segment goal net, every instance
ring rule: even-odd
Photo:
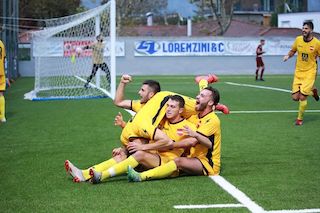
[[[109,2],[96,8],[75,15],[59,18],[47,20],[45,29],[33,33],[32,38],[32,53],[35,59],[35,81],[34,90],[24,95],[26,99],[37,100],[72,99],[108,97],[114,98],[115,92],[115,38],[116,34],[115,23],[115,0],[110,0]],[[100,43],[100,48],[95,54],[95,46]],[[101,56],[99,62],[96,62],[97,52]],[[97,42],[97,37],[102,38],[104,42]],[[94,72],[93,66],[98,69]]]

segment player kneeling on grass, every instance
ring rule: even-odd
[[[199,113],[190,117],[189,120],[197,125],[197,130],[195,132],[187,128],[184,129],[185,134],[195,138],[200,142],[190,149],[190,154],[186,157],[180,157],[153,169],[140,173],[136,172],[132,167],[128,167],[128,177],[129,181],[135,181],[133,182],[169,177],[178,171],[190,175],[217,175],[220,173],[221,139],[220,121],[212,109],[220,100],[219,92],[211,87],[207,87],[200,92],[196,99],[197,103],[196,108]],[[210,142],[205,144],[205,140],[201,140],[200,141],[198,137],[206,137]],[[175,143],[174,142],[173,147],[177,148],[185,144]]]
[[[129,138],[145,138],[149,140],[154,140],[158,143],[153,143],[147,144],[149,149],[156,149],[160,144],[164,146],[170,144],[172,141],[164,132],[157,128],[156,128],[164,116],[166,107],[165,106],[168,99],[169,99],[169,95],[175,94],[171,92],[162,92],[158,93],[153,97],[151,102],[149,101],[136,115],[133,120],[126,125],[122,132],[121,137],[121,141],[125,147],[126,147],[131,140]],[[192,99],[188,97],[183,97],[187,104],[185,109],[184,116],[189,117],[193,114],[196,114],[197,109],[196,106],[196,100]],[[76,168],[67,161],[66,162],[66,168],[69,173],[74,177],[79,173],[75,172]],[[211,108],[212,112],[215,108]],[[80,176],[82,174],[79,172]]]

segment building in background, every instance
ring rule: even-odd
[[[302,7],[307,9],[302,11],[300,10],[296,11],[290,8],[289,4],[285,11],[285,13],[278,14],[278,27],[281,28],[302,28],[302,25],[304,21],[312,21],[314,24],[314,31],[316,32],[320,32],[320,1],[318,0],[309,0],[303,2],[305,3]]]
[[[320,32],[320,12],[301,12],[299,13],[290,13],[278,14],[278,27],[281,28],[302,28],[303,22],[306,21],[312,21],[314,25],[314,32]]]

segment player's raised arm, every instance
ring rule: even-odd
[[[120,82],[116,91],[115,97],[113,102],[116,106],[127,109],[131,109],[131,100],[125,100],[124,97],[124,93],[126,84],[127,84],[132,81],[132,77],[129,75],[125,75],[127,74],[123,75],[122,76]]]

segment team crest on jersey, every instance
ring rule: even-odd
[[[314,46],[310,46],[310,51],[313,51],[314,50]]]

